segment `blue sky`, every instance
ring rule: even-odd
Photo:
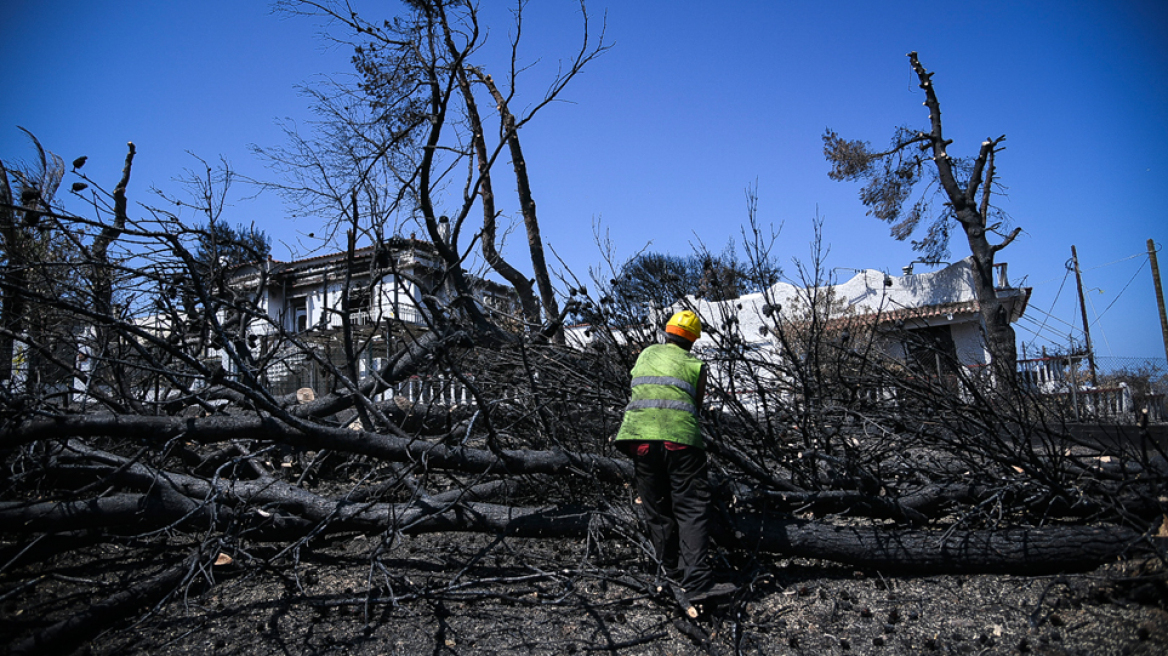
[[[592,228],[597,221],[625,258],[643,249],[686,255],[696,241],[720,251],[746,221],[745,189],[757,185],[759,220],[780,230],[774,255],[794,274],[793,258],[808,259],[814,216],[822,217],[829,267],[898,271],[917,256],[859,204],[858,184],[829,181],[820,138],[826,128],[883,147],[897,125],[924,126],[927,115],[905,55],[915,49],[934,78],[953,155],[973,155],[984,138],[1007,135],[997,166],[1009,193],[998,201],[1025,233],[998,258],[1009,263],[1010,278],[1034,287],[1030,313],[1017,332],[1031,355],[1040,344],[1063,345],[1080,323],[1073,283],[1064,269],[1073,244],[1078,248],[1093,337],[1099,355],[1164,357],[1146,252],[1146,239],[1168,245],[1168,214],[1160,200],[1168,185],[1168,4],[1158,1],[844,2],[610,0],[588,4],[593,20],[605,19],[613,49],[588,67],[557,104],[546,109],[522,134],[545,240],[581,276],[600,259]],[[320,23],[272,14],[266,0],[148,1],[8,0],[0,4],[0,53],[6,65],[7,99],[0,107],[0,157],[6,162],[32,155],[21,125],[66,159],[88,155],[87,173],[112,187],[120,172],[127,140],[138,147],[130,198],[151,203],[150,186],[175,191],[174,178],[199,164],[188,151],[211,162],[224,156],[240,174],[264,180],[273,176],[248,148],[284,144],[277,120],[311,121],[307,100],[295,88],[321,75],[347,74],[349,52],[319,39]],[[528,7],[521,56],[531,64],[527,100],[537,97],[560,60],[572,56],[580,27],[575,0],[535,0]],[[246,198],[252,192],[240,185],[227,218],[232,224],[254,222],[275,238],[277,259],[294,257],[300,236],[319,228],[308,218],[291,220],[277,197]],[[483,2],[492,48],[505,48],[510,2]],[[381,18],[400,6],[393,2],[354,2],[366,16]],[[953,259],[962,257],[963,242],[953,240]]]

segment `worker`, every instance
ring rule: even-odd
[[[707,378],[707,365],[689,352],[702,333],[701,321],[693,311],[686,310],[674,313],[665,326],[665,343],[649,346],[640,354],[632,371],[631,397],[616,439],[617,446],[634,460],[636,486],[647,521],[650,540],[660,567],[670,580],[680,585],[687,597],[693,601],[729,594],[737,588],[730,584],[715,584],[708,560],[709,513],[710,492],[705,447],[699,426],[699,415]]]

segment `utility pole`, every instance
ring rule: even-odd
[[[1097,380],[1096,369],[1089,329],[1089,325],[1082,285],[1080,269],[1077,257],[1076,247],[1072,244],[1072,258],[1076,280],[1086,345],[1087,355],[1090,371],[1092,386],[1097,386]]]
[[[1156,251],[1153,239],[1147,239],[1147,245],[1148,253],[1153,276],[1154,288],[1157,300],[1159,315],[1162,331],[1162,336],[1165,348],[1165,354],[1168,358],[1168,315],[1166,317],[1165,304],[1159,269],[1157,259]]]

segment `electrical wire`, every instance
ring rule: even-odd
[[[1101,326],[1098,326],[1098,334],[1102,336],[1103,343],[1106,347],[1109,354],[1110,355],[1114,356],[1114,353],[1107,338],[1106,333]],[[1089,325],[1095,326],[1101,316],[1096,311],[1093,301],[1088,295],[1087,300],[1091,306],[1092,313],[1096,314],[1096,320]]]
[[[1054,307],[1058,300],[1068,278],[1070,273],[1069,267],[1064,273],[1063,279],[1053,301],[1052,302],[1050,312],[1046,312],[1042,313],[1048,318],[1053,316],[1049,313],[1054,311]],[[1039,334],[1045,327],[1046,319],[1044,319],[1042,326],[1039,327],[1038,332],[1035,332],[1036,338]]]
[[[1138,253],[1104,264],[1085,269],[1081,267],[1080,272],[1091,271],[1127,261],[1128,260],[1147,255],[1146,251],[1141,253]],[[1030,287],[1038,287],[1050,283],[1058,278],[1050,278],[1031,284]],[[1070,268],[1068,263],[1068,268]]]
[[[1017,322],[1018,327],[1023,329],[1032,334],[1037,338],[1043,338],[1054,343],[1061,343],[1068,339],[1074,339],[1083,331],[1073,326],[1069,326],[1070,330],[1066,333],[1059,333],[1052,328],[1040,325],[1036,328],[1032,326],[1038,322],[1027,317],[1022,317],[1021,322]],[[1030,347],[1033,348],[1036,340],[1031,340]],[[1030,326],[1022,322],[1029,322]]]
[[[1034,335],[1035,339],[1028,341],[1032,349],[1033,347],[1038,338],[1045,336],[1040,334],[1030,327],[1020,323],[1016,323],[1017,329],[1023,330],[1033,335]],[[1049,338],[1046,338],[1050,341],[1054,341],[1054,340]]]
[[[1052,303],[1051,312],[1044,311],[1040,308],[1034,308],[1032,312],[1024,315],[1019,319],[1038,325],[1037,329],[1023,326],[1027,331],[1035,335],[1035,339],[1031,340],[1029,344],[1030,348],[1035,349],[1038,339],[1045,339],[1055,344],[1062,344],[1066,339],[1074,340],[1077,333],[1082,333],[1081,329],[1053,314],[1054,304]],[[1060,333],[1047,325],[1052,321],[1063,325],[1067,327],[1068,333]],[[1033,316],[1028,316],[1036,312],[1044,315],[1042,322],[1038,322]],[[1059,299],[1056,295],[1055,303]],[[1064,276],[1064,285],[1067,276]],[[1060,286],[1060,295],[1063,286]]]
[[[1147,252],[1141,252],[1104,264],[1095,266],[1088,269],[1081,269],[1081,271],[1090,271],[1102,268],[1140,257],[1147,257]]]
[[[1039,323],[1037,319],[1025,316],[1021,319],[1039,326],[1033,330],[1036,332],[1048,332],[1060,335],[1065,335],[1066,331],[1061,331],[1054,327],[1048,326],[1046,322]],[[1057,317],[1052,316],[1048,318],[1064,325],[1067,331],[1082,333],[1081,327],[1075,325],[1065,321]],[[1042,312],[1040,309],[1036,312]]]
[[[1062,281],[1053,301],[1049,313],[1036,308],[1032,311],[1044,314],[1044,319],[1037,329],[1020,326],[1035,335],[1035,339],[1030,341],[1031,348],[1039,337],[1051,339],[1046,333],[1048,320],[1052,319],[1067,326],[1072,331],[1067,337],[1074,339],[1075,332],[1084,333],[1082,329],[1076,327],[1072,324],[1053,315],[1053,311],[1069,276],[1073,270],[1072,261],[1068,259]],[[1145,258],[1138,269],[1124,286],[1121,291],[1104,310],[1102,314],[1097,314],[1094,320],[1090,322],[1089,326],[1094,327],[1119,299],[1142,270],[1144,265],[1148,263],[1147,252],[1140,252],[1103,264],[1086,269],[1080,268],[1080,272],[1091,271],[1111,266],[1141,257]],[[1100,333],[1109,351],[1110,346],[1105,334],[1100,326]],[[1039,283],[1035,283],[1032,287],[1052,282],[1054,278]],[[1024,315],[1021,319],[1037,323],[1033,318]],[[1092,312],[1096,311],[1092,301]],[[1065,335],[1058,335],[1059,340]]]
[[[1137,270],[1112,301],[1105,309],[1102,314],[1099,314],[1091,324],[1092,326],[1100,320],[1111,308],[1119,299],[1130,285],[1149,262],[1149,260],[1145,259]]]

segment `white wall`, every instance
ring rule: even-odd
[[[763,314],[765,305],[779,306],[778,312],[788,320],[799,320],[809,309],[812,294],[819,294],[816,303],[820,308],[830,298],[830,318],[852,315],[872,315],[953,303],[976,301],[970,257],[937,271],[896,276],[870,269],[857,271],[847,282],[818,288],[800,288],[785,282],[779,282],[764,293],[749,294],[729,301],[713,302],[688,298],[686,303],[678,304],[678,309],[684,306],[695,308],[705,325],[723,326],[730,315],[736,317],[742,335],[749,343],[766,344],[771,338],[758,329],[772,321]],[[930,325],[950,325],[959,360],[966,364],[983,364],[988,362],[976,313],[962,313],[950,318],[943,315],[926,321]],[[898,345],[890,344],[890,355],[903,356]]]

